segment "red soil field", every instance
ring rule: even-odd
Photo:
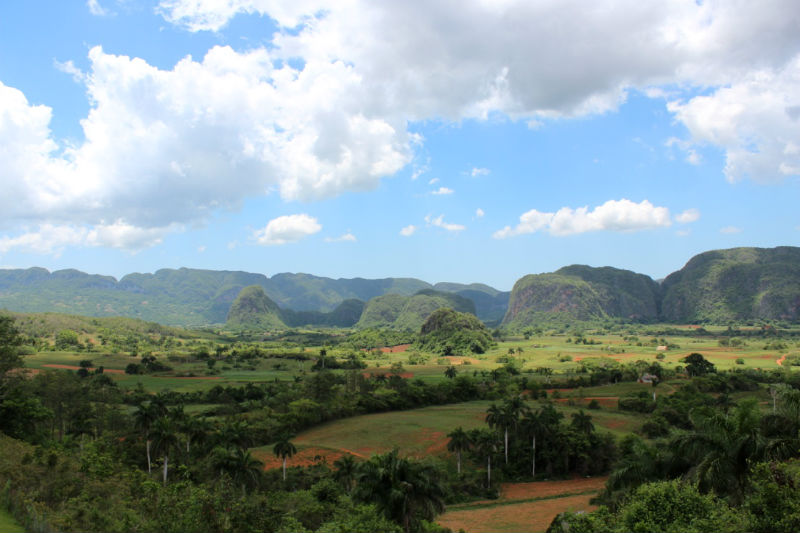
[[[401,353],[407,351],[411,344],[401,344],[403,345],[398,345],[390,347],[384,347],[380,348],[381,352],[386,353]]]
[[[298,451],[295,455],[287,459],[287,468],[297,466],[301,466],[305,467],[314,465],[323,460],[330,465],[347,453],[340,450],[333,450],[311,446]],[[268,470],[282,468],[282,459],[269,452],[261,450],[253,451],[253,456],[264,463],[264,470]],[[357,457],[364,458],[360,454],[350,453]]]
[[[608,477],[576,478],[571,480],[543,482],[504,484],[500,489],[500,500],[476,502],[476,505],[497,504],[473,509],[468,505],[447,512],[436,521],[441,525],[450,528],[454,531],[461,529],[474,533],[515,532],[536,532],[545,531],[556,515],[565,511],[590,511],[596,508],[588,502],[604,485]],[[563,494],[571,494],[591,491],[591,493],[560,497]],[[533,498],[545,498],[537,501],[525,501]],[[520,503],[513,502],[521,499]]]
[[[786,358],[786,354],[783,354],[780,359],[776,360],[776,362],[778,366],[782,366],[782,365]]]
[[[390,374],[389,369],[384,370],[380,369],[376,369],[371,371],[362,373],[365,378],[370,378],[376,375],[383,374],[388,377]],[[406,379],[410,379],[414,377],[414,374],[410,372],[406,372],[404,373],[396,374],[400,377]]]

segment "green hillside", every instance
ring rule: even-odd
[[[711,251],[695,256],[680,270],[667,277],[663,283],[664,297],[661,316],[666,320],[676,322],[701,322],[724,323],[731,321],[759,319],[797,321],[800,317],[800,247],[778,247],[773,249],[743,248]]]
[[[509,302],[510,292],[504,291],[499,291],[485,284],[475,283],[467,285],[463,284],[442,282],[434,285],[434,290],[442,292],[449,292],[457,294],[473,301],[476,309],[475,315],[485,323],[494,324],[499,324],[506,312]]]
[[[281,311],[277,305],[266,296],[261,286],[255,285],[243,288],[231,306],[228,314],[226,326],[235,329],[262,329],[266,330],[285,329],[286,325],[281,318]]]
[[[372,299],[368,302],[356,327],[361,328],[389,328],[416,331],[435,310],[442,308],[450,308],[475,315],[475,306],[473,302],[456,294],[440,292],[429,289],[425,289],[412,296],[405,296],[394,294],[389,294]]]

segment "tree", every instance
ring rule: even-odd
[[[9,316],[0,316],[0,379],[10,370],[14,368],[22,367],[24,363],[16,348],[21,345],[22,340],[14,324],[14,319]]]
[[[578,413],[572,413],[572,419],[571,426],[577,431],[584,434],[588,435],[594,432],[594,426],[592,422],[592,416],[583,412],[581,409]]]
[[[765,457],[768,444],[761,431],[761,417],[756,399],[743,402],[733,410],[730,415],[715,413],[708,415],[699,410],[695,410],[690,413],[693,430],[675,437],[672,444],[678,456],[688,460],[693,465],[692,476],[698,481],[700,490],[713,490],[720,496],[731,496],[734,501],[741,502],[745,493],[750,463],[761,460]]]
[[[151,428],[151,435],[154,452],[163,454],[163,483],[166,484],[168,475],[168,469],[169,455],[172,449],[177,447],[178,443],[178,437],[173,420],[166,416],[162,416],[155,421]]]
[[[334,478],[343,485],[348,494],[352,493],[356,477],[357,469],[357,465],[353,456],[349,454],[344,454],[332,464],[337,469],[334,473]]]
[[[461,474],[461,466],[462,452],[469,449],[472,444],[468,433],[460,426],[447,435],[450,439],[447,445],[448,450],[457,454],[457,473]]]
[[[681,360],[686,363],[686,370],[690,377],[701,376],[706,374],[715,372],[715,366],[704,358],[700,353],[692,353]]]
[[[444,374],[447,378],[451,379],[455,378],[458,372],[455,366],[450,365],[445,369]]]
[[[146,403],[141,403],[137,406],[137,410],[133,414],[135,427],[141,431],[146,441],[146,447],[148,470],[150,474],[152,465],[151,456],[151,437],[150,433],[153,423],[160,417],[165,415],[165,409],[163,405],[155,401],[151,401]]]
[[[296,447],[290,442],[291,436],[289,435],[284,435],[279,438],[278,442],[274,445],[273,450],[274,455],[281,458],[283,463],[283,481],[286,481],[286,468],[287,458],[291,458],[297,451]]]
[[[494,431],[476,429],[469,432],[470,439],[479,455],[487,458],[487,488],[491,488],[491,472],[492,458],[497,452],[498,445],[497,436]]]
[[[232,450],[219,447],[212,452],[212,463],[215,469],[221,473],[227,473],[235,485],[241,486],[243,496],[246,495],[247,488],[253,488],[257,487],[261,484],[263,473],[263,463],[251,455],[250,451],[239,448]]]
[[[373,456],[370,460],[363,463],[359,469],[355,497],[362,501],[374,503],[380,512],[403,526],[405,533],[418,529],[420,519],[431,520],[444,510],[444,491],[437,472],[432,466],[419,463],[398,456],[398,451],[394,450],[387,453]]]

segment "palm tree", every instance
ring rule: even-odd
[[[486,421],[490,427],[497,429],[502,428],[504,436],[504,447],[505,463],[508,464],[508,450],[509,428],[517,424],[519,413],[524,406],[521,399],[517,397],[515,402],[513,399],[506,402],[503,406],[499,406],[492,404],[487,411]]]
[[[457,455],[457,473],[461,474],[461,467],[462,451],[468,450],[472,444],[468,433],[460,426],[447,435],[450,439],[447,445],[448,451],[455,452]]]
[[[183,423],[181,428],[186,437],[186,451],[187,457],[191,452],[191,446],[192,442],[202,442],[211,432],[212,425],[210,421],[204,417],[188,417]]]
[[[592,416],[586,413],[582,409],[577,413],[572,413],[572,419],[571,426],[576,430],[587,435],[591,434],[595,430],[594,426],[592,422]]]
[[[133,414],[135,427],[142,432],[146,441],[146,451],[147,457],[148,473],[151,473],[151,445],[150,430],[155,420],[164,415],[164,407],[151,400],[151,402],[141,403],[137,406],[137,410]]]
[[[401,524],[406,532],[416,529],[419,519],[431,520],[444,510],[444,491],[435,468],[399,457],[397,450],[383,454],[374,456],[359,467],[355,497],[360,500],[373,503],[386,517]]]
[[[487,488],[491,488],[491,474],[492,456],[496,454],[498,445],[496,432],[491,431],[476,429],[469,432],[469,436],[479,455],[487,457]]]
[[[445,369],[444,374],[447,378],[451,379],[455,378],[458,372],[454,365],[450,365]]]
[[[354,486],[357,470],[357,465],[353,456],[349,454],[344,454],[332,464],[336,469],[334,476],[345,488],[348,494],[351,494]]]
[[[178,437],[173,422],[169,417],[163,416],[155,421],[151,429],[151,436],[153,443],[153,447],[156,453],[163,453],[163,483],[166,484],[168,473],[168,460],[169,454],[172,448],[177,447],[178,443]]]
[[[537,434],[544,432],[544,426],[539,416],[539,413],[534,413],[529,411],[524,414],[522,421],[523,434],[530,435],[532,443],[532,478],[535,477],[536,469],[536,444]]]
[[[217,447],[212,454],[212,463],[215,469],[228,474],[234,484],[241,485],[243,497],[246,494],[247,488],[253,488],[259,486],[262,480],[263,462],[253,457],[249,451],[239,448],[233,450]]]
[[[766,439],[761,431],[761,417],[756,399],[743,402],[733,410],[731,415],[716,413],[708,415],[696,410],[689,414],[694,430],[677,436],[672,444],[678,456],[686,458],[695,465],[688,474],[699,482],[700,488],[705,490],[712,489],[721,496],[730,495],[736,501],[741,501],[744,496],[750,463],[764,459],[768,448]]]
[[[291,436],[287,435],[284,435],[279,438],[278,442],[274,445],[273,450],[274,455],[281,458],[283,463],[283,481],[286,482],[286,468],[287,458],[290,458],[297,453],[297,450],[293,443],[290,442]]]

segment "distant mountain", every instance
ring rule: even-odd
[[[232,303],[243,288],[253,285],[260,286],[267,297],[281,308],[287,325],[325,325],[346,327],[358,321],[365,302],[377,296],[388,294],[413,295],[421,290],[431,288],[431,284],[413,278],[355,279],[334,279],[304,274],[278,274],[270,278],[260,274],[237,271],[218,271],[182,268],[178,269],[162,269],[152,274],[131,273],[118,281],[111,276],[91,275],[73,269],[50,272],[42,268],[0,270],[0,308],[21,312],[59,312],[90,316],[126,316],[165,324],[190,326],[225,323]]]
[[[755,248],[738,248],[705,252],[694,257],[680,270],[668,276],[663,283],[664,297],[662,307],[662,319],[674,322],[700,322],[723,323],[734,321],[757,319],[800,321],[800,247],[778,247],[769,249]]]
[[[508,291],[499,291],[485,284],[474,283],[469,285],[454,283],[442,283],[434,284],[433,289],[442,292],[449,292],[457,294],[474,302],[476,310],[475,313],[478,318],[485,323],[494,325],[500,323],[504,316],[508,307],[509,299],[511,293]]]
[[[394,294],[388,294],[371,299],[366,305],[360,319],[355,326],[359,328],[390,328],[404,330],[418,331],[427,318],[435,311],[442,308],[451,308],[458,311],[475,315],[475,303],[457,294],[435,291],[431,289],[425,289],[412,296],[406,296]]]

